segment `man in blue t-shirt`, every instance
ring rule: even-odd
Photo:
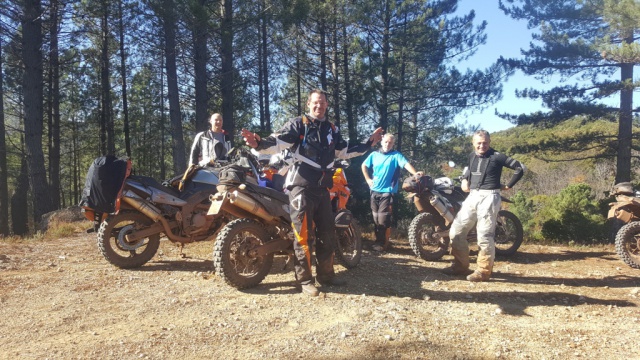
[[[372,248],[376,251],[383,251],[388,250],[389,246],[390,230],[392,219],[394,196],[398,191],[398,186],[401,169],[405,169],[413,175],[423,173],[417,171],[400,152],[393,150],[395,138],[392,134],[385,134],[381,141],[381,149],[370,154],[363,163],[361,167],[364,177],[371,191],[371,208],[374,220],[376,240]],[[372,171],[373,178],[369,175]]]

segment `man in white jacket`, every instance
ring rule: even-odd
[[[199,133],[195,136],[190,155],[190,165],[208,165],[212,164],[217,160],[226,160],[227,154],[231,147],[230,139],[222,128],[223,124],[223,117],[218,113],[214,113],[210,118],[211,129]]]

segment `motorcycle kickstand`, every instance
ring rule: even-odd
[[[283,271],[284,272],[289,264],[293,261],[293,254],[288,254],[283,266],[282,267],[281,271]]]
[[[184,243],[180,243],[178,244],[179,248],[179,257],[182,258],[186,258],[186,254],[183,253]]]

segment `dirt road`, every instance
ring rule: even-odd
[[[347,287],[325,289],[319,298],[308,298],[295,290],[292,271],[278,257],[270,274],[260,286],[242,292],[228,286],[212,272],[211,242],[186,245],[183,259],[174,245],[163,240],[159,253],[150,263],[136,270],[122,270],[109,265],[97,251],[94,236],[79,233],[74,237],[44,241],[0,242],[0,359],[419,359],[640,359],[640,273],[618,260],[611,246],[591,248],[524,246],[515,257],[497,260],[495,277],[490,282],[477,284],[439,274],[447,262],[427,262],[414,258],[406,242],[396,241],[394,252],[379,255],[366,251],[359,267],[349,271],[337,265],[337,272],[349,282]]]

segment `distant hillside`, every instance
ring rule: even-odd
[[[517,185],[517,189],[523,191],[529,196],[538,194],[547,195],[556,194],[569,184],[583,182],[591,185],[595,198],[604,198],[604,192],[609,190],[614,183],[616,161],[614,148],[617,134],[617,123],[603,120],[586,121],[580,117],[549,128],[540,128],[529,125],[519,126],[492,134],[492,147],[513,157],[524,163],[528,170],[523,180]],[[632,177],[639,179],[639,167],[636,159]],[[640,128],[635,128],[640,134]],[[511,175],[507,171],[505,175]]]

